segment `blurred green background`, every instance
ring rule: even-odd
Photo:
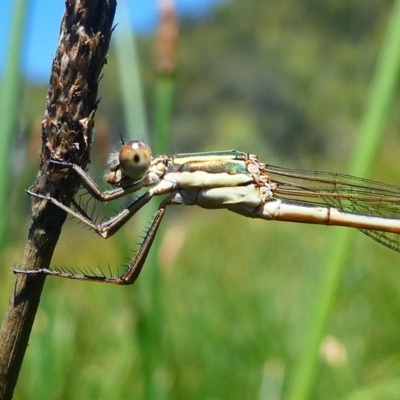
[[[339,228],[249,220],[225,211],[169,207],[158,240],[137,284],[129,288],[48,278],[15,395],[15,399],[163,399],[266,399],[297,398],[290,390],[296,376],[310,326],[334,238]],[[151,143],[166,143],[158,135],[161,126],[170,126],[169,152],[206,151],[234,148],[259,155],[261,161],[277,165],[345,172],[359,155],[353,153],[370,98],[370,90],[394,2],[385,0],[326,0],[281,0],[229,1],[200,18],[180,18],[177,69],[172,76],[157,74],[154,59],[155,37],[137,36],[138,64],[125,67],[125,72],[139,68]],[[329,311],[329,322],[320,345],[318,368],[313,372],[310,399],[400,399],[400,255],[355,232],[345,263],[334,305]],[[39,162],[40,122],[44,112],[46,88],[24,80],[10,167],[6,173],[11,183],[2,195],[6,200],[6,233],[1,252],[1,317],[15,282],[11,269],[21,258],[29,222],[30,200],[22,191],[33,182]],[[150,220],[148,216],[134,218],[122,231],[106,242],[69,219],[65,225],[52,265],[103,268],[125,265]],[[100,181],[109,150],[119,145],[118,131],[133,139],[136,132],[128,132],[121,85],[117,83],[124,60],[117,60],[114,40],[100,86],[101,101],[96,118],[96,138],[92,152],[91,175]],[[384,133],[368,177],[396,184],[400,183],[396,168],[400,147],[400,97],[395,96],[392,112],[386,114]],[[164,124],[159,120],[160,93],[166,93],[173,111]],[[120,206],[106,206],[107,216]]]

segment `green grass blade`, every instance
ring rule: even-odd
[[[397,88],[397,84],[400,70],[400,0],[397,0],[394,5],[387,28],[372,85],[366,112],[354,153],[356,155],[353,159],[349,172],[354,175],[361,176],[367,175],[371,169],[382,137],[387,118],[392,106]],[[287,399],[298,400],[310,398],[313,386],[317,379],[318,350],[333,308],[335,303],[343,272],[351,250],[353,234],[351,230],[338,230],[336,237],[332,243],[332,249],[329,253],[324,267],[325,273],[321,283],[319,295],[316,299],[316,307],[310,321],[304,344],[304,352],[293,374],[293,379]]]
[[[7,60],[6,68],[1,87],[0,98],[0,169],[3,173],[0,182],[0,254],[3,248],[5,231],[7,224],[7,218],[8,212],[6,206],[10,175],[9,171],[11,163],[13,138],[18,126],[18,119],[20,111],[18,105],[20,98],[22,82],[21,61],[21,56],[23,45],[23,39],[28,1],[26,0],[16,0],[14,7],[13,19],[11,24],[10,43]]]
[[[144,345],[149,349],[147,362],[149,366],[148,376],[152,378],[151,385],[148,385],[147,398],[157,400],[167,399],[168,395],[167,368],[165,342],[169,339],[164,336],[166,330],[164,326],[165,322],[162,298],[162,276],[160,270],[160,264],[158,258],[163,228],[161,227],[157,236],[154,241],[152,250],[148,256],[147,263],[150,268],[146,275],[146,280],[143,279],[139,284],[142,293],[146,294],[148,304],[150,305],[149,313],[142,320],[143,324],[143,328],[140,336]],[[173,103],[174,87],[174,80],[172,74],[165,74],[159,71],[156,78],[155,85],[154,106],[155,110],[154,127],[154,131],[152,147],[156,154],[168,152],[171,133],[171,123]],[[152,202],[149,206],[150,211],[154,215],[158,207],[157,203]]]
[[[142,328],[138,335],[144,349],[147,349],[147,354],[143,354],[146,370],[147,382],[146,399],[162,400],[168,398],[168,388],[166,350],[165,324],[164,312],[162,297],[162,277],[158,257],[162,234],[162,226],[153,244],[152,250],[148,256],[147,263],[149,268],[139,284],[140,291],[148,307],[147,313],[141,317]],[[154,108],[154,133],[152,143],[152,147],[155,154],[167,152],[171,135],[171,124],[174,88],[173,70],[175,66],[173,61],[172,69],[168,71],[158,68],[155,83]],[[165,65],[166,59],[172,53],[165,54],[163,50],[171,50],[175,52],[174,43],[169,43],[170,35],[165,35],[165,29],[176,29],[176,26],[165,25],[166,19],[174,25],[176,21],[174,11],[170,9],[162,9],[161,22],[157,39],[158,59],[160,64]],[[148,207],[153,216],[157,209],[158,204],[153,202]],[[173,18],[168,20],[168,15]]]
[[[145,393],[145,399],[162,399],[167,397],[165,374],[165,360],[163,348],[163,330],[162,307],[160,291],[161,282],[157,257],[160,239],[156,238],[147,259],[145,269],[135,287],[137,296],[136,304],[138,316],[138,329],[136,333],[136,338],[141,354]],[[117,36],[117,55],[121,79],[121,86],[125,115],[125,124],[129,131],[128,136],[139,138],[149,143],[147,129],[144,100],[141,85],[139,59],[136,52],[134,35],[122,25],[123,32]],[[171,108],[165,100],[165,96],[161,96],[164,100],[160,111],[155,114],[168,115],[161,123],[164,127],[162,132],[156,131],[151,144],[152,150],[156,153],[166,147],[168,140],[166,127],[170,127],[169,114],[164,111]],[[144,215],[140,214],[140,226],[145,227],[156,210],[156,204],[147,205]],[[156,96],[156,105],[160,102]],[[160,106],[156,106],[156,110],[160,110]],[[159,122],[155,124],[160,127]]]

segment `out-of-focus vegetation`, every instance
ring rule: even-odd
[[[145,357],[156,349],[163,361],[153,377],[168,398],[224,399],[282,398],[290,383],[291,374],[302,345],[333,234],[334,228],[247,220],[224,211],[170,208],[163,224],[159,254],[161,314],[150,317],[163,322],[154,346],[143,340],[142,314],[146,312],[146,293],[135,286],[125,288],[48,278],[15,398],[111,399],[145,398]],[[175,103],[170,149],[177,152],[234,148],[258,154],[263,162],[345,172],[366,105],[371,81],[392,1],[288,0],[278,2],[255,0],[249,2],[233,1],[217,8],[205,19],[181,19],[178,67],[175,77]],[[360,233],[346,267],[339,295],[321,350],[320,370],[315,380],[313,397],[320,399],[397,399],[400,392],[400,283],[399,254],[383,247]],[[2,254],[2,288],[0,298],[4,309],[14,280],[10,267],[20,259],[28,225],[29,200],[22,192],[34,179],[40,145],[40,120],[43,113],[46,87],[34,87],[27,81],[21,123],[27,138],[15,148],[14,184],[9,194],[8,240]],[[103,267],[125,264],[144,228],[135,217],[121,232],[106,242],[71,221],[66,224],[53,265]],[[118,131],[124,128],[116,63],[112,48],[102,83],[90,173],[100,180],[110,146],[118,146]],[[388,125],[371,178],[399,184],[397,161],[400,149],[398,112],[388,115]],[[153,37],[142,37],[138,43],[150,125],[154,125],[154,84]],[[153,266],[148,263],[141,274],[150,274]],[[109,214],[115,207],[106,207]]]
[[[25,0],[17,0],[14,5],[14,17],[11,25],[12,29],[9,33],[9,55],[6,63],[5,70],[0,89],[0,170],[7,171],[10,169],[12,150],[14,142],[14,134],[17,130],[18,122],[18,106],[21,93],[22,78],[21,65],[22,42],[24,37],[25,18],[27,9]],[[0,181],[0,252],[4,245],[4,240],[7,224],[6,218],[7,212],[6,201],[8,189],[11,182],[11,173],[5,173]]]

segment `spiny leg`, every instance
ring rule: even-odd
[[[141,245],[134,258],[130,263],[128,269],[117,279],[108,283],[112,283],[120,285],[129,285],[134,283],[139,276],[155,238],[162,219],[164,215],[166,205],[162,202],[154,217],[150,226]]]
[[[90,270],[92,275],[88,274],[84,271],[77,273],[65,269],[53,270],[46,269],[32,270],[27,271],[14,269],[13,272],[17,274],[40,274],[51,275],[71,279],[113,284],[120,285],[129,285],[134,283],[140,274],[154,240],[156,234],[165,212],[166,204],[164,200],[160,205],[156,213],[153,218],[149,228],[147,231],[143,241],[133,260],[130,263],[127,270],[119,277],[106,276],[102,272],[97,270],[95,271]],[[96,271],[99,275],[95,275]]]
[[[146,192],[118,214],[110,219],[100,224],[95,224],[94,222],[80,206],[76,203],[80,212],[75,211],[62,203],[53,197],[41,195],[28,190],[27,193],[34,197],[51,202],[69,214],[76,218],[94,231],[103,238],[109,238],[114,234],[134,215],[144,206],[150,201],[153,196],[151,192]]]

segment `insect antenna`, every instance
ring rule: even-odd
[[[121,142],[121,146],[125,144],[125,140],[122,133],[120,129],[118,129],[118,133],[120,137]]]

